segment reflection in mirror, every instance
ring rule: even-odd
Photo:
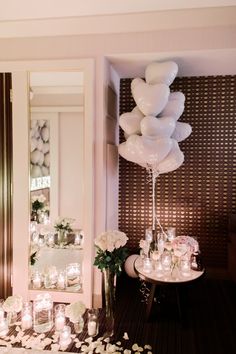
[[[81,292],[83,288],[82,284],[83,250],[84,235],[83,230],[83,165],[84,151],[83,84],[83,72],[31,72],[29,81],[30,87],[30,110],[31,114],[30,129],[30,188],[31,210],[30,241],[30,274],[29,285],[31,289],[40,290],[44,289],[60,291]]]

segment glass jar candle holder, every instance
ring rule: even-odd
[[[145,235],[145,239],[146,241],[151,243],[153,240],[153,234],[152,229],[148,228],[147,230],[146,228]]]
[[[66,305],[64,304],[59,304],[55,306],[55,329],[56,331],[60,331],[64,328],[66,319],[65,316],[65,309]]]
[[[22,307],[21,314],[21,324],[22,330],[30,329],[31,328],[33,324],[32,309],[32,303],[30,302],[24,302]]]
[[[167,229],[167,233],[166,231],[167,235],[168,241],[173,241],[176,236],[176,228],[174,227],[170,227]]]
[[[8,322],[6,318],[2,318],[0,321],[0,337],[7,335],[8,331],[9,331]]]
[[[81,288],[81,279],[80,264],[78,263],[72,263],[67,265],[66,270],[67,288],[73,291],[74,290],[80,290]]]
[[[65,347],[67,347],[71,342],[71,330],[70,326],[64,326],[62,330],[60,332],[59,342],[60,346]]]
[[[74,241],[74,245],[79,246],[81,246],[82,242],[82,238],[81,231],[77,231],[75,234]]]
[[[88,312],[88,335],[92,337],[96,336],[98,333],[99,328],[98,315],[98,310],[96,309],[90,309]]]
[[[46,244],[50,247],[54,246],[55,242],[55,237],[53,233],[50,233],[46,235]]]
[[[162,264],[163,271],[168,272],[171,270],[172,260],[172,256],[170,252],[168,252],[164,251],[161,257],[161,266]]]
[[[152,262],[151,258],[147,257],[145,257],[143,261],[143,272],[147,273],[151,273],[153,268]]]
[[[191,265],[190,261],[185,259],[181,259],[180,261],[180,265],[179,266],[181,275],[185,277],[190,277],[191,273]]]
[[[64,271],[60,271],[58,275],[57,282],[57,289],[64,290],[66,287],[66,278],[65,273]]]
[[[32,276],[32,283],[33,289],[40,289],[42,284],[42,280],[41,273],[39,271],[35,271]]]
[[[38,333],[42,333],[50,331],[53,325],[53,316],[52,312],[53,306],[53,302],[51,297],[50,294],[45,293],[43,294],[38,295],[34,301],[33,316],[33,323],[34,331]]]
[[[160,260],[160,259],[156,261],[154,267],[154,269],[156,274],[159,278],[163,276],[163,269],[162,264]]]

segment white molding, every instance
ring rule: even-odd
[[[48,87],[42,86],[31,86],[31,89],[35,95],[40,94],[40,95],[59,94],[64,94],[62,95],[69,94],[83,94],[84,90],[83,91],[83,86],[46,86]]]
[[[42,113],[49,112],[53,113],[60,112],[78,112],[83,113],[84,111],[84,107],[82,106],[41,106],[34,106],[30,108],[30,111],[33,113],[39,112]]]
[[[107,15],[61,18],[36,19],[4,21],[0,21],[0,38],[17,38],[59,36],[98,34],[121,33],[129,32],[136,33],[143,32],[185,28],[202,28],[231,25],[235,25],[235,6],[230,6],[226,7],[217,7],[189,9],[154,11],[140,13],[112,14]]]

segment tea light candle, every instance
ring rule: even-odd
[[[96,335],[97,329],[97,323],[94,321],[90,321],[88,324],[88,334],[89,336],[93,336]]]
[[[65,285],[66,281],[65,276],[63,272],[59,273],[57,281],[57,288],[60,289],[65,289]]]
[[[67,346],[70,344],[71,340],[71,328],[68,326],[64,326],[60,333],[60,338],[59,342],[62,347]]]
[[[64,328],[65,322],[65,317],[62,313],[61,315],[57,315],[55,319],[55,327],[56,331],[60,331]]]
[[[0,322],[0,336],[5,336],[8,332],[9,328],[8,327],[7,319],[3,318]]]
[[[143,272],[147,273],[151,273],[152,271],[152,262],[150,258],[146,257],[143,261]]]
[[[167,229],[167,233],[168,241],[173,241],[173,240],[176,236],[176,228],[174,227],[170,227]]]
[[[184,260],[182,259],[180,263],[180,270],[182,275],[186,277],[189,277],[191,274],[190,266],[190,262],[188,260]]]
[[[36,289],[40,289],[41,287],[41,278],[39,273],[35,273],[32,281],[33,283],[33,288]]]
[[[76,245],[81,245],[81,236],[79,232],[77,232],[75,236],[74,243]]]
[[[170,254],[166,252],[167,253],[163,253],[161,259],[161,263],[164,271],[169,271],[171,267],[172,259],[171,255]]]
[[[26,314],[22,316],[21,325],[22,325],[22,329],[28,329],[32,327],[32,315],[26,313]]]

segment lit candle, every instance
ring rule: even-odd
[[[64,272],[60,273],[59,273],[57,281],[57,288],[60,289],[64,289],[65,287],[65,275],[62,273]]]
[[[8,330],[8,326],[7,319],[5,319],[3,318],[0,322],[0,336],[5,336],[7,334],[9,329]]]
[[[152,262],[150,258],[146,257],[143,261],[143,272],[147,273],[151,273],[152,271]]]
[[[88,322],[88,334],[89,336],[93,336],[97,334],[96,331],[97,333],[97,323],[95,321],[92,321]]]
[[[191,275],[190,264],[191,263],[187,260],[182,259],[180,263],[180,267],[181,273],[183,276],[188,277]]]
[[[23,315],[22,318],[21,322],[22,328],[23,329],[25,330],[31,328],[32,326],[32,317],[31,315],[26,313],[26,314]]]
[[[67,346],[70,344],[71,340],[71,328],[68,326],[64,326],[60,333],[60,340],[59,342],[62,347]]]
[[[41,288],[41,278],[39,273],[35,273],[35,274],[32,281],[33,281],[33,287],[34,289],[38,289]]]
[[[56,331],[60,331],[64,328],[65,322],[65,317],[62,313],[61,315],[57,315],[55,319],[55,327]]]

